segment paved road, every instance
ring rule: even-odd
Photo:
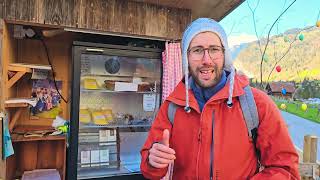
[[[318,147],[317,160],[320,161],[320,124],[309,121],[302,118],[286,112],[282,111],[281,113],[285,120],[288,125],[289,131],[292,139],[294,143],[299,149],[303,150],[303,147],[304,135],[315,135],[319,138],[318,141]]]

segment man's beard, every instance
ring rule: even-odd
[[[189,70],[189,71],[194,80],[195,80],[196,84],[202,88],[208,88],[213,87],[219,83],[221,79],[223,70],[222,68],[220,69],[216,66],[218,65],[213,65],[214,72],[213,72],[215,75],[214,79],[213,79],[208,82],[201,81],[197,76],[197,71],[199,74],[201,68],[197,68],[195,73],[191,69],[190,67]]]

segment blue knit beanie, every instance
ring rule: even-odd
[[[205,32],[212,32],[219,36],[221,42],[225,50],[224,55],[225,58],[224,69],[225,70],[230,72],[230,75],[228,76],[228,80],[230,84],[229,95],[227,103],[228,107],[232,107],[232,99],[234,80],[234,74],[235,74],[231,56],[230,50],[228,46],[227,36],[224,30],[220,24],[212,19],[208,18],[199,18],[192,22],[186,29],[183,35],[181,46],[182,50],[182,57],[183,69],[185,78],[186,94],[186,103],[185,110],[186,112],[190,112],[191,110],[189,106],[189,98],[188,91],[189,87],[188,76],[189,72],[188,71],[188,50],[190,43],[195,36],[200,33]]]

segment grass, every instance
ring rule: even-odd
[[[320,113],[318,109],[317,105],[309,104],[307,104],[308,107],[306,111],[303,111],[301,108],[302,102],[295,101],[291,101],[275,99],[274,100],[280,110],[288,112],[294,114],[298,116],[309,120],[320,124]],[[280,106],[283,102],[286,106],[286,109],[284,110],[280,108]]]

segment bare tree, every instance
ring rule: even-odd
[[[233,32],[234,28],[235,27],[236,27],[241,24],[242,24],[242,21],[250,16],[248,14],[247,16],[243,16],[240,20],[241,21],[236,20],[238,21],[233,21],[230,31],[227,35],[228,37],[233,33],[235,32]]]
[[[283,60],[283,59],[289,52],[294,42],[296,42],[298,36],[302,31],[307,30],[311,28],[312,28],[312,26],[304,29],[301,29],[295,36],[293,40],[294,41],[291,41],[289,46],[286,51],[279,59],[275,58],[276,62],[275,63],[271,69],[268,76],[267,81],[268,82],[272,73],[277,65],[278,65],[279,62]]]
[[[253,23],[255,34],[258,40],[259,49],[261,57],[260,66],[260,88],[264,88],[263,85],[263,64],[268,46],[270,39],[270,37],[271,31],[276,24],[277,24],[277,28],[278,30],[279,21],[281,17],[296,1],[296,0],[293,1],[287,8],[283,10],[276,20],[274,21],[269,30],[268,33],[266,41],[266,45],[264,46],[264,50],[262,50],[262,44],[257,32],[256,19],[255,13],[258,6],[260,2],[260,0],[258,0],[258,1],[255,7],[253,9],[249,3],[249,1],[246,1],[249,8],[251,12],[252,16]],[[286,2],[286,0],[284,4],[283,8],[285,6]],[[284,54],[286,54],[290,51],[288,51]],[[284,55],[282,58],[279,59],[283,59]],[[276,66],[275,64],[274,67]],[[269,80],[269,77],[268,78]]]
[[[263,78],[262,67],[263,69],[263,58],[266,52],[270,39],[270,34],[272,29],[277,22],[284,13],[297,1],[295,0],[282,12],[274,22],[269,30],[267,37],[267,39],[266,44],[261,57],[260,66],[260,87],[263,88],[262,84]],[[290,48],[289,48],[287,52],[289,52]],[[281,58],[282,59],[284,56]],[[285,54],[287,54],[286,52]]]

